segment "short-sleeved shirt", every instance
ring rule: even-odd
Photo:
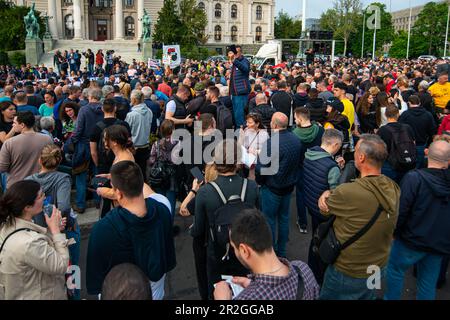
[[[44,117],[53,116],[53,112],[54,108],[53,106],[52,108],[48,107],[45,103],[41,105],[39,109],[39,114]]]
[[[176,105],[175,101],[172,100],[168,102],[166,106],[166,113],[168,113],[169,112],[174,114],[176,111]]]
[[[441,83],[436,83],[432,85],[429,89],[429,91],[434,99],[436,107],[442,108],[442,109],[446,107],[447,104],[450,100],[450,83],[448,82],[443,85],[439,84]]]
[[[350,132],[351,134],[352,127],[355,121],[355,109],[353,103],[348,99],[344,99],[340,102],[342,102],[344,106],[344,111],[341,113],[347,117],[350,124],[349,134]]]

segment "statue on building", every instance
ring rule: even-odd
[[[147,12],[145,8],[144,10],[144,14],[142,18],[142,39],[144,42],[149,40],[151,37],[151,25],[152,23],[150,15]]]
[[[27,35],[26,34],[26,39],[39,39],[39,35],[40,27],[37,19],[35,15],[35,3],[33,3],[28,13],[24,18],[24,22],[26,27]]]

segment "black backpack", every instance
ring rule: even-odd
[[[213,215],[215,221],[210,221],[210,232],[211,240],[214,246],[214,250],[217,258],[224,262],[228,262],[232,263],[235,262],[239,263],[234,254],[234,250],[231,248],[229,236],[229,231],[232,224],[237,215],[244,210],[253,208],[253,207],[245,203],[246,191],[248,183],[248,179],[244,179],[243,182],[240,196],[238,195],[233,195],[227,200],[220,188],[215,182],[209,182],[213,187],[221,198],[223,205],[216,210]]]
[[[148,182],[152,188],[165,189],[170,188],[171,177],[176,174],[176,169],[174,165],[168,161],[162,160],[160,157],[160,141],[155,142],[156,146],[156,161],[149,171],[148,178]]]
[[[217,109],[217,116],[216,121],[217,119],[216,128],[219,130],[225,135],[227,129],[232,129],[233,127],[233,116],[231,112],[225,105],[220,102],[219,101],[216,105]]]
[[[391,141],[390,152],[387,160],[394,170],[401,171],[406,171],[414,169],[416,166],[416,161],[417,157],[416,152],[416,147],[414,142],[409,135],[405,127],[403,124],[400,128],[396,128],[389,126],[386,127],[391,134]]]

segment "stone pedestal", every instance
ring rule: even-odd
[[[44,52],[50,52],[52,49],[53,51],[54,41],[51,37],[44,37],[43,41],[44,43]]]
[[[141,39],[141,47],[143,59],[144,62],[147,62],[149,58],[153,58],[153,54],[152,41],[146,40],[148,41],[142,41]]]
[[[26,62],[32,64],[30,65],[34,65],[38,64],[41,57],[43,53],[43,44],[42,40],[38,39],[27,39],[25,40],[26,48],[25,50],[26,54]]]

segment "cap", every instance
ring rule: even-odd
[[[205,86],[203,82],[199,82],[195,84],[194,90],[198,92],[204,91],[205,90]]]
[[[332,107],[334,109],[341,113],[344,111],[344,106],[342,102],[338,99],[334,97],[330,97],[326,102],[327,107],[328,105]]]
[[[298,62],[294,64],[294,67],[300,67],[301,66]]]

